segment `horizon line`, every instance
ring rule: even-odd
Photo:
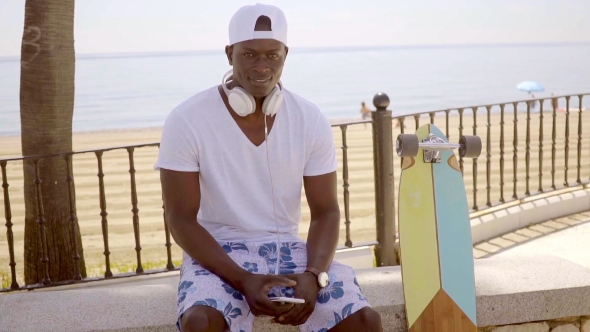
[[[411,44],[389,45],[378,45],[356,46],[352,45],[332,46],[304,46],[300,47],[294,46],[290,46],[290,51],[295,52],[304,51],[302,52],[351,51],[384,50],[397,49],[429,49],[452,48],[502,47],[538,47],[575,46],[590,45],[590,41],[569,41],[567,42],[542,42],[522,43],[518,42],[512,43],[465,43],[443,44]],[[223,52],[223,49],[199,49],[195,50],[175,50],[153,51],[112,52],[100,53],[76,53],[76,57],[80,56],[81,59],[89,59],[105,57],[113,58],[143,56],[170,56],[198,54],[199,55],[211,54],[219,52]],[[0,55],[0,62],[6,62],[20,59],[20,55]]]

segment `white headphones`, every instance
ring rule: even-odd
[[[224,76],[222,80],[222,86],[224,91],[227,96],[229,104],[234,111],[239,115],[243,117],[253,113],[256,109],[256,103],[253,97],[242,88],[240,87],[235,87],[231,90],[227,88],[227,83],[232,81],[233,75],[233,70],[229,70]],[[283,101],[282,84],[279,80],[278,84],[265,99],[262,106],[263,113],[270,116],[274,116],[277,113],[281,106]]]

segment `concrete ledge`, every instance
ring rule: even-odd
[[[115,331],[119,332],[152,331],[175,331],[176,311],[176,294],[178,278],[178,273],[159,279],[160,284],[128,286],[121,282],[112,287],[94,287],[71,290],[31,291],[26,293],[0,294],[0,332],[46,332]],[[566,317],[590,315],[590,270],[566,260],[552,256],[518,256],[514,257],[496,257],[475,260],[478,326],[496,326],[554,319]],[[404,301],[400,267],[357,270],[360,285],[373,306],[383,317],[384,331],[406,331]],[[299,330],[270,324],[263,319],[256,319],[255,331],[295,331]]]
[[[554,196],[529,201],[519,205],[514,206],[475,218],[471,219],[472,241],[474,244],[479,243],[522,228],[552,219],[563,217],[577,213],[590,210],[590,189],[581,189],[576,191],[568,192]]]

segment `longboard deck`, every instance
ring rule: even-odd
[[[474,269],[469,211],[464,183],[454,151],[441,151],[441,163],[425,163],[423,157],[423,149],[420,148],[416,157],[404,157],[402,163],[402,172],[399,193],[399,227],[402,275],[408,327],[410,332],[436,331],[473,332],[477,331],[476,316],[476,303]],[[420,142],[431,133],[448,142],[444,134],[435,125],[427,124],[419,128],[416,132]]]

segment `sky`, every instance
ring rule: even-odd
[[[289,26],[289,43],[291,48],[432,45],[469,44],[590,42],[590,0],[365,0],[267,0],[263,3],[276,5],[285,12]],[[241,6],[256,3],[242,0],[77,0],[75,16],[75,49],[78,54],[192,51],[201,50],[222,50],[228,42],[227,27],[232,14]],[[0,0],[0,56],[19,56],[23,29],[25,0]]]

